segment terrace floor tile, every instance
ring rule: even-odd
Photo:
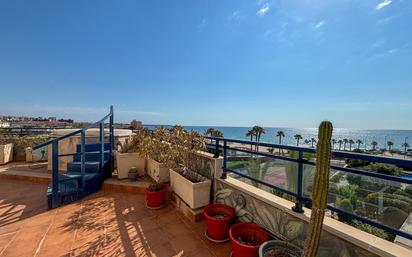
[[[172,204],[160,210],[148,210],[145,205],[145,196],[141,194],[104,190],[94,194],[81,201],[51,210],[47,210],[46,195],[46,185],[25,181],[0,178],[0,257],[20,256],[18,257],[57,256],[148,256],[153,257],[192,256],[196,257],[207,256],[221,257],[230,256],[231,248],[229,243],[217,244],[208,241],[203,234],[205,223],[201,222],[194,224],[182,215],[178,211]]]

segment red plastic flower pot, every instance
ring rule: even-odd
[[[166,202],[166,194],[168,190],[168,189],[167,185],[163,185],[162,189],[159,191],[149,191],[147,187],[145,190],[147,203],[148,208],[158,208],[164,206]]]
[[[221,241],[228,239],[228,234],[229,228],[233,219],[235,215],[235,211],[232,207],[222,204],[212,204],[207,207],[203,210],[203,214],[205,218],[207,227],[207,236],[211,238],[212,240]]]
[[[233,250],[233,257],[258,257],[259,246],[265,242],[269,240],[269,238],[265,230],[259,226],[255,224],[249,223],[239,223],[232,226],[229,231],[229,235],[231,242]],[[251,242],[255,242],[255,245],[247,245],[238,241],[240,238],[242,241]]]

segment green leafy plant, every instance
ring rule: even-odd
[[[337,208],[347,212],[352,213],[354,212],[353,207],[353,206],[350,200],[348,199],[337,198],[335,204],[335,205]],[[338,217],[339,221],[346,222],[348,222],[352,220],[352,219],[343,214],[340,214],[339,212]]]
[[[39,136],[1,136],[0,139],[0,144],[4,144],[13,143],[14,145],[13,147],[14,155],[19,156],[24,156],[25,154],[25,149],[28,147],[32,147],[39,144],[43,143],[49,140],[49,137]]]
[[[132,153],[136,152],[141,153],[143,150],[143,143],[145,139],[146,138],[150,135],[150,131],[144,128],[138,128],[135,133],[130,139],[126,139],[123,143],[118,142],[118,148],[120,153]]]
[[[148,188],[148,191],[153,192],[158,192],[162,190],[163,188],[163,183],[159,183],[156,182],[152,183],[151,183]]]

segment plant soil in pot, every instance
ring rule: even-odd
[[[147,202],[147,207],[151,209],[156,209],[164,207],[166,204],[166,196],[168,189],[167,185],[163,184],[156,183],[149,185],[149,187],[145,189],[146,198]]]
[[[295,245],[288,242],[277,240],[271,240],[262,244],[259,249],[259,257],[301,257],[303,254],[301,249]]]
[[[258,257],[258,254],[260,245],[269,240],[269,238],[265,230],[259,226],[255,224],[251,223],[239,223],[232,226],[229,231],[229,236],[231,241],[233,252],[233,257]]]
[[[235,211],[232,207],[222,204],[212,204],[204,209],[203,212],[206,222],[207,228],[205,232],[208,238],[213,241],[222,242],[228,240],[229,238],[228,234],[229,228],[235,215]]]

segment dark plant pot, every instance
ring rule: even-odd
[[[284,241],[276,240],[271,240],[262,244],[259,249],[259,257],[264,257],[266,252],[267,252],[273,249],[286,249],[289,257],[300,257],[304,254],[303,253],[301,249],[295,245]],[[277,255],[272,255],[275,256]]]
[[[221,241],[228,239],[228,234],[229,228],[235,215],[235,211],[232,207],[222,204],[212,204],[207,207],[203,210],[203,214],[205,218],[206,222],[207,230],[207,236],[211,238],[212,240]],[[216,215],[224,215],[225,217],[220,219],[213,217]]]
[[[128,178],[132,180],[137,180],[138,176],[138,173],[136,172],[129,172],[128,174]]]
[[[258,257],[258,253],[260,245],[269,240],[269,238],[265,230],[259,226],[255,224],[251,223],[239,223],[232,226],[229,231],[229,235],[233,251],[233,257]],[[252,246],[239,243],[236,239],[241,238],[244,240],[249,241],[256,241],[256,245]]]
[[[163,185],[162,189],[159,191],[149,191],[147,187],[145,190],[146,198],[147,202],[147,206],[150,208],[159,208],[165,205],[166,203],[166,194],[168,190],[168,189],[167,185]]]

